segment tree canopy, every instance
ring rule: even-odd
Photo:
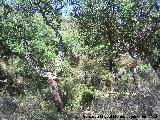
[[[129,116],[133,114],[139,117],[143,115],[160,115],[159,104],[159,98],[160,74],[160,0],[8,0],[10,1],[1,0],[0,3],[0,104],[0,118],[9,120],[12,119],[44,119],[49,120],[63,118],[74,119],[82,119],[89,115],[85,112],[88,110],[93,114],[99,111],[97,114],[104,114],[104,116],[109,116],[114,114],[119,115]],[[64,14],[66,8],[70,14]]]

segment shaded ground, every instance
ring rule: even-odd
[[[131,95],[127,95],[115,94],[109,97],[104,99],[104,100],[94,104],[90,107],[89,111],[83,111],[74,113],[65,113],[59,117],[53,113],[40,111],[43,109],[38,105],[41,103],[39,103],[37,98],[31,98],[35,100],[29,101],[20,105],[18,100],[10,98],[11,97],[5,97],[0,99],[0,117],[7,118],[7,120],[16,120],[18,117],[18,115],[22,117],[25,120],[29,119],[34,120],[56,120],[60,119],[65,120],[72,120],[76,119],[79,120],[84,119],[84,116],[85,116],[87,120],[89,116],[93,116],[96,117],[99,115],[103,116],[103,120],[105,115],[105,119],[109,119],[110,120],[112,118],[106,118],[112,115],[122,115],[125,117],[133,117],[133,116],[137,117],[137,120],[141,120],[142,115],[147,117],[147,119],[145,120],[149,119],[149,116],[156,117],[157,114],[157,119],[160,119],[160,85],[157,85],[153,87],[153,89],[139,92],[136,93]],[[26,117],[24,116],[28,116],[28,118]],[[121,118],[116,118],[119,119]]]
[[[82,110],[81,112],[77,113],[73,113],[69,115],[71,117],[67,119],[66,120],[74,119],[75,118],[80,120],[81,119],[95,119],[99,116],[102,119],[110,120],[114,117],[118,117],[115,119],[119,120],[121,115],[123,120],[134,118],[134,120],[151,120],[155,119],[160,120],[160,84],[149,84],[151,85],[147,87],[143,90],[138,92],[134,92],[128,95],[124,95],[117,93],[111,95],[103,100],[93,104],[90,107],[87,111]],[[94,118],[89,118],[89,117],[93,117]]]
[[[141,116],[145,117],[146,116],[145,120],[156,120],[160,120],[160,81],[157,77],[155,80],[150,81],[146,81],[143,85],[143,90],[138,92],[134,92],[130,94],[126,94],[126,95],[118,93],[112,94],[108,97],[105,98],[105,99],[92,104],[88,109],[69,112],[71,113],[63,112],[61,115],[56,113],[56,109],[54,107],[54,103],[50,100],[48,98],[46,103],[44,103],[44,99],[39,93],[35,96],[29,96],[24,98],[26,99],[21,99],[21,97],[15,98],[17,97],[11,97],[7,94],[3,95],[1,93],[0,98],[0,119],[6,118],[3,120],[19,120],[17,119],[24,120],[84,120],[97,119],[98,115],[102,120],[109,120],[113,119],[113,117],[118,117],[116,120],[120,119],[120,115],[127,118],[122,118],[121,120],[127,120],[132,118],[130,117],[134,117],[134,120],[143,120],[145,119]],[[95,118],[88,118],[89,116]],[[112,118],[108,118],[111,116],[112,115]],[[153,117],[154,118],[149,118],[149,117]]]

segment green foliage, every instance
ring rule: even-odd
[[[83,106],[91,104],[92,101],[95,100],[94,93],[92,91],[88,90],[86,91],[84,91],[82,95],[81,105],[83,105]]]
[[[143,85],[153,85],[152,80],[156,81],[154,75],[151,63],[154,63],[160,56],[160,44],[159,40],[160,36],[159,23],[159,4],[154,0],[133,1],[129,0],[98,0],[81,0],[75,7],[79,7],[81,15],[75,18],[70,16],[68,17],[62,17],[60,11],[62,11],[51,8],[57,6],[63,7],[67,1],[63,0],[54,1],[50,0],[33,0],[29,1],[23,0],[13,0],[9,2],[4,1],[0,5],[0,54],[1,60],[8,65],[5,69],[3,64],[0,64],[0,77],[13,80],[13,86],[19,83],[25,85],[25,95],[17,99],[20,100],[17,110],[18,112],[14,115],[15,119],[20,119],[18,116],[25,119],[37,119],[42,117],[44,119],[56,119],[50,116],[57,115],[52,98],[51,98],[47,81],[43,77],[42,79],[37,71],[44,69],[51,72],[56,72],[58,77],[57,80],[64,107],[67,112],[77,111],[81,108],[89,107],[92,103],[105,97],[108,91],[115,91],[122,94],[122,96],[131,89],[133,82],[130,67],[132,60],[131,56],[134,52],[140,56],[142,63],[138,67],[138,78]],[[57,47],[61,47],[64,54],[61,65],[56,64],[59,48]],[[115,68],[122,77],[116,82],[116,74]],[[110,64],[106,62],[112,59],[115,64],[112,69]],[[24,78],[18,83],[18,76]],[[62,36],[62,46],[59,45],[60,39]],[[4,97],[2,93],[0,93],[0,97]],[[21,8],[16,8],[18,4]],[[4,86],[8,86],[7,82]]]
[[[158,29],[158,25],[155,25],[158,16],[157,12],[155,17],[152,16],[154,12],[158,11],[152,8],[154,8],[153,6],[158,4],[158,3],[154,1],[150,2],[152,4],[148,4],[148,2],[144,2],[140,1],[139,2],[126,0],[106,1],[96,1],[92,0],[94,1],[83,1],[82,4],[83,8],[82,11],[82,15],[78,18],[79,28],[80,33],[84,41],[84,44],[90,46],[93,50],[96,46],[100,48],[101,45],[106,45],[105,49],[100,51],[112,57],[130,50],[130,48],[134,47],[143,59],[147,59],[145,58],[151,59],[147,57],[150,56],[155,56],[155,55],[152,48],[157,48],[158,46],[158,42],[156,42],[158,38],[156,36]],[[151,29],[148,32],[147,28]],[[148,33],[147,37],[145,34],[147,34]]]
[[[70,98],[68,106],[70,108],[73,110],[73,109],[76,110],[80,108],[80,106],[83,106],[91,104],[91,102],[97,98],[94,88],[90,87],[91,88],[86,87],[88,86],[84,84],[77,84],[73,87],[72,85],[73,89],[72,87],[70,93]]]

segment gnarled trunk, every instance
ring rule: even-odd
[[[48,77],[51,89],[51,92],[54,99],[54,102],[58,112],[61,112],[62,110],[62,103],[60,95],[59,95],[57,83],[55,80],[56,79],[50,79],[53,77],[57,78],[57,73],[59,70],[60,65],[61,67],[63,56],[64,56],[63,45],[63,40],[61,34],[59,32],[57,27],[53,24],[52,20],[49,20],[47,16],[46,15],[46,11],[42,10],[44,9],[40,7],[42,6],[39,5],[40,11],[41,15],[42,13],[43,19],[46,24],[47,25],[51,27],[56,36],[59,40],[56,45],[57,51],[57,55],[54,63],[55,67],[54,76],[53,75],[49,76]]]
[[[52,94],[55,105],[55,107],[56,107],[58,112],[61,112],[62,110],[62,103],[61,98],[58,91],[58,86],[56,81],[52,79],[53,80],[49,80],[49,82],[51,90],[51,94]]]
[[[138,60],[140,60],[136,57],[132,59],[134,60],[133,61],[130,66],[130,70],[132,75],[134,87],[135,87],[135,90],[139,90],[139,83],[137,71]]]

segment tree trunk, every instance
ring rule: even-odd
[[[51,94],[52,94],[55,105],[55,107],[56,107],[58,112],[62,112],[62,103],[60,95],[59,95],[57,82],[53,79],[51,80],[49,80],[49,82],[51,90]]]
[[[134,86],[135,90],[139,90],[139,84],[137,70],[138,60],[139,59],[135,57],[133,61],[130,66],[130,70],[132,75],[133,81]]]
[[[116,86],[118,87],[118,82],[121,78],[121,76],[117,68],[116,69],[116,65],[113,60],[114,59],[109,59],[109,68],[110,72],[112,72],[114,74]]]
[[[57,55],[55,61],[55,67],[54,76],[51,76],[56,78],[57,77],[57,73],[59,70],[60,65],[61,67],[63,57],[64,55],[63,44],[63,40],[61,34],[59,32],[57,27],[55,27],[55,26],[47,17],[45,13],[46,12],[42,10],[40,6],[40,13],[42,14],[43,18],[43,19],[46,24],[47,25],[51,27],[56,36],[59,40],[56,45],[57,51]],[[54,79],[49,79],[50,86],[51,88],[51,92],[54,99],[55,105],[57,109],[58,112],[61,112],[62,110],[62,103],[60,95],[59,95],[57,83]]]

